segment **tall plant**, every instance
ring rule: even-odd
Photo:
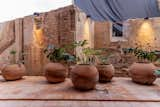
[[[78,51],[79,53],[77,57],[77,60],[76,60],[78,64],[94,64],[96,61],[96,55],[97,55],[101,52],[98,50],[96,50],[92,48],[88,47],[86,47],[88,43],[87,40],[81,40],[83,41],[78,41],[73,43],[71,46],[73,48],[78,48]]]

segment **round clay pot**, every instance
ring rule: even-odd
[[[73,84],[76,89],[81,90],[85,90],[83,91],[87,90],[90,90],[95,88],[96,84],[97,80],[98,82],[98,76],[99,78],[98,72],[95,66],[89,65],[77,65],[73,67],[71,71],[71,79]]]
[[[140,84],[149,85],[154,84],[152,83],[156,80],[156,76],[154,74],[154,70],[156,70],[156,66],[155,66],[151,63],[134,63],[134,65],[133,63],[129,69],[130,74],[133,82],[139,83]]]
[[[99,82],[101,83],[110,82],[112,79],[114,75],[115,70],[112,64],[107,64],[109,65],[98,65],[96,66],[99,73]]]
[[[45,66],[44,70],[45,68],[45,76],[48,82],[53,83],[57,83],[64,82],[67,75],[67,70],[65,66],[59,63],[49,63]]]
[[[2,69],[2,75],[6,81],[10,81],[22,79],[22,78],[25,74],[26,70],[23,64],[14,64],[12,65],[5,65]]]

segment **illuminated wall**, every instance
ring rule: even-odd
[[[124,29],[123,33],[127,40],[128,40],[128,45],[126,46],[131,47],[140,47],[146,50],[160,50],[160,18],[150,18],[149,20],[139,19],[132,19],[125,22],[124,23]]]
[[[45,40],[43,29],[43,17],[41,16],[34,16],[33,20],[34,19],[33,29],[33,33],[34,39],[33,44],[39,48],[44,48],[45,43],[44,39]]]
[[[150,51],[150,48],[154,47],[154,43],[155,37],[155,35],[156,37],[155,32],[153,28],[152,23],[148,20],[144,20],[144,22],[142,22],[142,23],[138,29],[137,33],[136,42],[137,40],[137,45],[140,47],[146,49],[144,50],[148,50],[149,49]]]
[[[76,26],[75,39],[76,41],[87,40],[88,42],[88,47],[92,47],[93,49],[94,45],[94,21],[89,18],[88,19],[85,13],[80,11],[81,12],[77,12],[76,15]]]

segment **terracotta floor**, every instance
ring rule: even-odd
[[[97,84],[96,90],[91,91],[87,92],[81,92],[74,89],[70,79],[66,79],[66,81],[62,83],[58,84],[48,84],[45,79],[44,77],[36,76],[31,76],[29,77],[24,77],[24,79],[17,81],[12,81],[8,82],[4,81],[2,77],[0,77],[0,107],[107,107],[147,107],[160,107],[160,79],[157,79],[154,85],[150,86],[139,85],[134,83],[128,78],[113,78],[113,80],[111,83],[103,84]]]

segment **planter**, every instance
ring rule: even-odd
[[[101,83],[110,82],[112,79],[114,75],[115,70],[112,64],[107,64],[109,65],[98,65],[96,66],[99,73],[99,82]]]
[[[96,84],[97,80],[98,82],[98,76],[99,78],[98,72],[95,66],[89,65],[77,65],[73,67],[71,71],[71,76],[72,82],[75,88],[79,90],[90,90],[95,88]]]
[[[45,76],[48,82],[53,83],[57,83],[64,82],[67,75],[67,70],[65,66],[59,63],[49,63],[45,66],[44,70],[45,68]]]
[[[26,70],[23,64],[14,64],[12,65],[7,65],[3,67],[1,71],[2,71],[2,75],[6,81],[10,81],[22,79],[22,78],[25,74]]]
[[[156,67],[151,63],[134,63],[134,65],[133,63],[129,69],[129,71],[131,75],[132,81],[140,84],[150,85],[154,83],[153,82],[156,80],[156,76],[154,74],[154,70],[156,70]]]

